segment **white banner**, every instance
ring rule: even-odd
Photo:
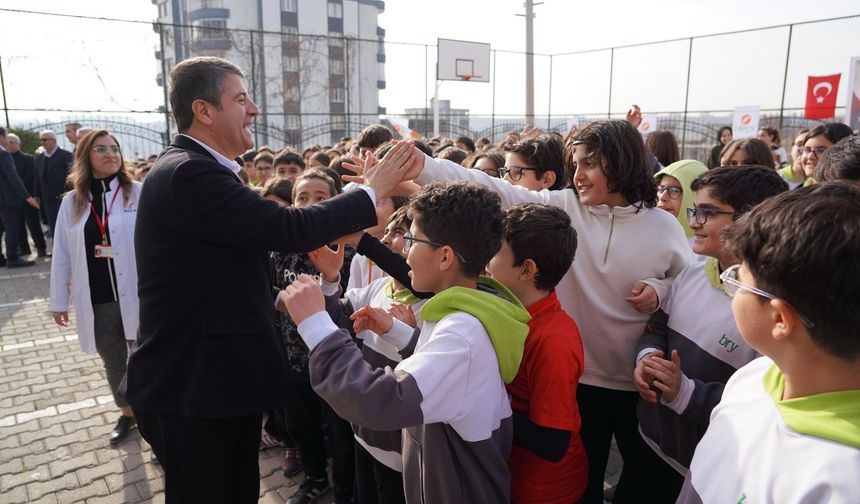
[[[734,111],[732,130],[732,135],[734,139],[757,137],[759,126],[759,122],[760,106],[746,106],[744,107],[736,107]]]
[[[857,130],[860,126],[860,57],[851,58],[847,92],[847,104],[845,118],[845,123],[849,125],[852,129]]]
[[[642,121],[638,128],[642,135],[647,135],[647,134],[657,130],[657,115],[648,113],[649,114],[642,114]]]
[[[416,139],[420,138],[420,134],[416,131],[413,130],[408,127],[408,119],[397,118],[393,118],[389,117],[388,119],[402,139],[407,139],[411,138]]]

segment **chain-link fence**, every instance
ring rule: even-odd
[[[432,136],[436,54],[435,45],[385,41],[382,27],[370,36],[304,34],[285,24],[280,31],[227,29],[223,23],[169,24],[0,9],[0,62],[6,123],[23,130],[51,129],[60,133],[65,122],[75,121],[90,127],[106,127],[118,133],[126,151],[139,158],[159,151],[175,131],[163,82],[176,62],[193,55],[215,55],[229,58],[246,72],[249,92],[262,111],[253,127],[257,145],[306,147],[311,144],[331,145],[343,137],[354,137],[364,126],[389,119],[406,120],[410,128],[425,136]],[[637,102],[645,112],[657,114],[656,128],[673,131],[685,157],[704,159],[716,141],[717,128],[730,123],[734,106],[758,104],[762,109],[761,125],[780,127],[787,146],[796,131],[816,123],[802,118],[807,76],[842,72],[846,82],[850,57],[860,55],[860,16],[848,17],[628,46],[553,54],[534,54],[534,124],[543,129],[566,131],[571,123],[624,115],[630,105]],[[499,141],[505,132],[525,127],[525,53],[492,49],[490,83],[444,81],[440,86],[440,134],[451,137],[462,135]],[[839,89],[837,120],[844,114],[845,84]],[[39,26],[38,36],[23,27]]]

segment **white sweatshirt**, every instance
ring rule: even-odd
[[[435,181],[467,180],[489,187],[501,197],[503,209],[521,203],[539,203],[563,208],[570,217],[578,236],[578,245],[573,264],[556,288],[562,308],[576,321],[581,333],[585,354],[585,367],[580,383],[617,390],[635,391],[632,376],[636,345],[651,315],[638,312],[627,300],[635,283],[641,281],[654,288],[661,300],[666,297],[674,277],[694,259],[681,224],[670,213],[654,208],[591,206],[582,205],[573,189],[533,191],[515,186],[477,170],[468,170],[452,162],[425,157],[424,169],[415,181],[422,185]]]

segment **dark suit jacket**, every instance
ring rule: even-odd
[[[11,154],[17,171],[28,192],[34,193],[35,175],[34,156],[19,151]]]
[[[44,200],[54,199],[58,198],[67,191],[67,177],[71,169],[73,158],[72,153],[58,147],[54,153],[50,158],[46,157],[43,153],[38,155],[35,160],[36,176],[34,186],[34,195]]]
[[[266,200],[242,185],[237,176],[191,139],[177,135],[173,144],[160,154],[143,186],[137,217],[135,241],[139,282],[140,312],[139,347],[128,364],[126,396],[132,406],[145,411],[179,414],[190,417],[225,417],[249,415],[284,406],[289,395],[285,387],[288,365],[284,345],[275,331],[273,301],[267,251],[302,252],[313,250],[339,237],[372,226],[376,222],[375,205],[364,191],[353,191],[305,209],[285,208]]]
[[[4,149],[0,151],[0,207],[19,207],[30,195],[18,174],[11,154]]]

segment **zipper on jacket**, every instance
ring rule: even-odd
[[[609,251],[613,232],[614,228],[614,213],[612,208],[610,208],[609,219],[610,217],[610,227],[609,234],[607,239],[603,261],[603,265],[606,265],[608,258]]]
[[[111,258],[106,259],[108,270],[112,293],[115,301],[118,301],[117,289],[113,268],[113,259]],[[108,202],[107,201],[107,190],[108,188],[104,180],[101,180],[102,188],[102,196],[103,200],[102,217],[101,215],[102,222],[105,222]],[[106,228],[104,232],[108,233],[109,232]]]

